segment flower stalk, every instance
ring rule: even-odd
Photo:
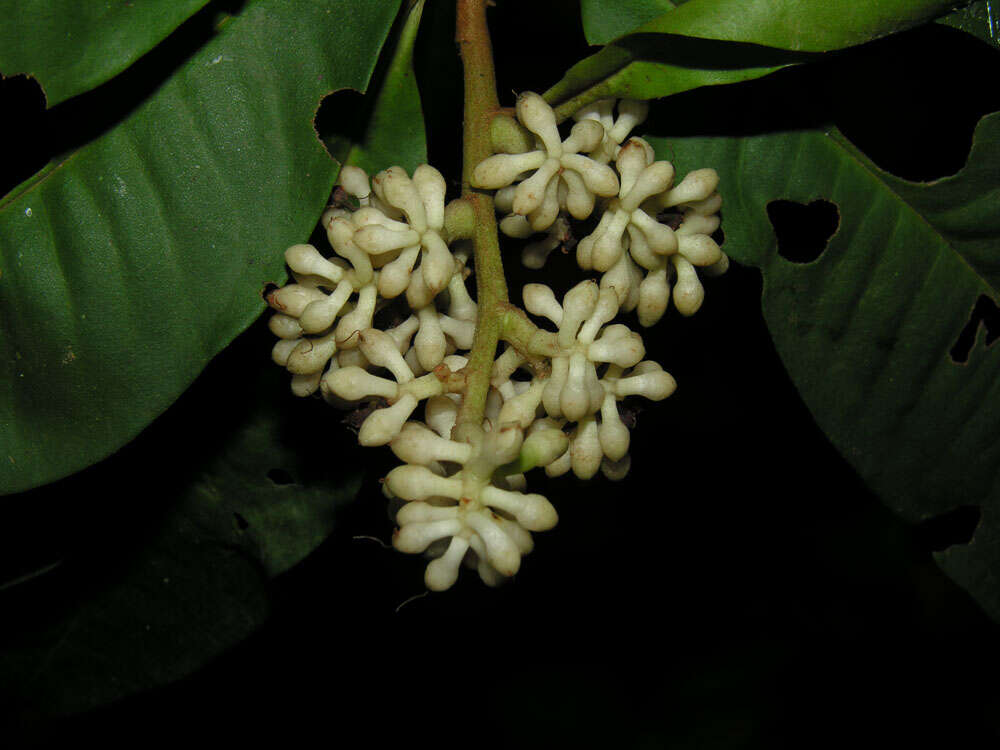
[[[487,0],[457,0],[456,17],[456,37],[463,66],[464,90],[463,155],[462,198],[472,207],[475,217],[473,237],[474,266],[476,270],[478,313],[475,337],[465,370],[466,388],[453,434],[455,439],[462,440],[481,429],[490,383],[490,376],[502,326],[501,306],[508,301],[507,287],[501,259],[494,204],[491,194],[474,189],[471,185],[474,167],[492,154],[490,124],[499,107],[491,42],[486,17]]]

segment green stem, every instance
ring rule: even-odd
[[[469,439],[481,429],[490,383],[490,375],[503,324],[502,306],[508,302],[507,287],[501,260],[494,206],[491,195],[471,188],[471,173],[478,163],[492,154],[490,135],[490,120],[499,108],[491,43],[486,18],[487,0],[456,0],[456,40],[459,45],[464,74],[463,175],[462,198],[470,204],[475,214],[473,241],[478,311],[476,332],[465,370],[466,387],[453,433],[453,439]]]
[[[525,358],[536,374],[544,377],[548,375],[548,359],[559,354],[562,350],[558,343],[557,336],[554,332],[544,330],[535,325],[519,307],[508,303],[502,306],[502,324],[500,334],[501,338],[513,347]]]

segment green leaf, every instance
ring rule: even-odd
[[[980,121],[966,168],[954,176],[931,183],[910,183],[880,170],[836,131],[802,130],[741,138],[727,137],[650,139],[660,154],[673,154],[680,173],[709,164],[721,173],[726,251],[736,260],[761,268],[764,276],[763,312],[775,345],[802,398],[829,439],[891,508],[910,521],[921,521],[972,503],[982,507],[982,522],[971,545],[952,548],[938,559],[946,571],[977,597],[986,610],[1000,620],[999,561],[995,546],[1000,520],[1000,348],[986,348],[980,334],[965,363],[955,362],[950,353],[980,295],[997,300],[1000,278],[1000,113]],[[780,255],[766,209],[775,198],[806,203],[823,198],[836,204],[840,225],[819,258],[809,263],[793,263]]]
[[[357,107],[355,116],[343,119],[345,123],[351,121],[362,124],[363,134],[358,138],[353,138],[342,130],[323,139],[331,153],[341,164],[359,166],[371,175],[390,166],[399,165],[412,172],[415,167],[427,161],[426,137],[421,102],[413,67],[413,50],[424,6],[424,0],[418,0],[404,15],[394,49],[382,74],[376,73],[373,100],[369,107]]]
[[[206,363],[261,313],[263,285],[284,279],[283,249],[308,237],[331,191],[337,167],[315,135],[311,120],[322,96],[333,88],[364,88],[397,9],[395,0],[368,3],[259,0],[250,3],[122,125],[26,182],[0,204],[0,489],[11,493],[57,479],[101,459],[132,439],[188,386]]]
[[[117,457],[32,499],[51,504],[55,512],[46,526],[49,533],[82,497],[92,506],[73,538],[82,538],[79,551],[36,580],[0,591],[6,635],[0,657],[5,702],[36,718],[77,713],[188,675],[250,635],[265,620],[270,609],[267,580],[299,562],[329,535],[343,506],[354,497],[360,482],[354,437],[337,423],[331,431],[331,410],[320,402],[295,399],[288,390],[287,373],[265,362],[272,335],[260,325],[236,343],[167,414]],[[176,466],[166,472],[163,457],[169,455]]]
[[[669,0],[623,0],[613,3],[603,2],[599,0],[581,0],[581,13],[585,36],[590,45],[603,45],[633,30],[675,8],[675,4]]]
[[[822,0],[694,0],[648,23],[572,67],[561,80],[545,93],[545,98],[557,107],[557,113],[562,119],[591,101],[611,97],[646,99],[664,97],[702,86],[733,83],[764,76],[782,67],[814,59],[820,53],[857,45],[923,23],[953,7],[951,0],[883,0],[852,5],[850,14],[842,12],[842,6]]]
[[[49,107],[95,87],[118,74],[155,46],[185,20],[205,5],[208,0],[149,0],[137,3],[81,2],[75,0],[48,0],[44,2],[23,2],[8,0],[0,4],[0,72],[6,76],[25,73],[35,78],[42,87]]]
[[[994,47],[1000,47],[1000,8],[996,7],[992,0],[978,0],[939,19],[938,22],[959,29],[975,36]]]

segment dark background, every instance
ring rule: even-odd
[[[820,747],[867,741],[919,747],[1000,740],[997,627],[933,563],[931,551],[970,539],[977,518],[961,514],[915,527],[904,524],[879,503],[816,427],[777,358],[760,315],[760,274],[736,264],[725,277],[707,282],[706,304],[691,320],[672,314],[644,336],[648,350],[681,384],[675,396],[640,413],[632,439],[633,470],[624,482],[533,479],[532,487],[556,502],[560,526],[536,537],[536,548],[513,583],[493,591],[467,573],[449,593],[422,596],[422,563],[360,536],[387,539],[392,530],[377,483],[392,464],[388,451],[363,451],[339,439],[342,460],[366,465],[364,488],[331,538],[302,564],[273,582],[273,617],[259,633],[186,680],[64,722],[23,727],[18,743],[53,746],[93,739],[112,746],[202,740],[244,743],[278,730],[289,747],[320,738],[332,746],[361,731],[369,744],[422,737],[481,746],[673,748]],[[701,132],[743,133],[833,122],[883,167],[909,179],[930,180],[961,168],[978,116],[998,108],[996,52],[949,28],[916,31],[742,86],[684,94],[656,107],[649,125],[677,135]],[[45,112],[37,86],[21,77],[0,81],[0,107],[20,132],[4,142],[4,193],[60,153],[86,142],[135,106],[209,32],[204,13],[132,71],[94,92]],[[113,510],[122,498],[106,497],[82,515],[74,504],[137,460],[165,451],[186,430],[203,427],[213,404],[244,367],[265,366],[271,336],[261,321],[223,353],[184,397],[134,443],[70,488],[65,515],[50,519],[55,537],[72,546],[82,522],[110,534],[130,532]],[[544,90],[588,51],[573,4],[505,0],[492,12],[501,102],[512,105],[514,90]],[[449,3],[430,1],[418,46],[418,74],[428,119],[430,160],[447,174],[458,175],[461,73],[454,51]],[[821,211],[777,204],[770,213],[784,254],[800,261],[817,256],[832,229]],[[331,412],[315,402],[291,405],[305,439],[331,431]],[[572,256],[554,257],[548,269],[564,286],[576,281]],[[512,290],[532,277],[510,263]],[[81,561],[97,552],[76,541]]]

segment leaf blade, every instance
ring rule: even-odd
[[[675,8],[675,4],[669,0],[626,0],[616,3],[608,3],[597,0],[581,0],[581,14],[585,37],[590,45],[604,45]]]
[[[371,175],[390,166],[397,165],[411,172],[419,165],[427,162],[426,134],[420,93],[417,87],[413,62],[414,47],[424,7],[424,0],[418,0],[407,11],[388,65],[379,85],[367,120],[363,137],[356,142],[346,135],[333,135],[325,138],[325,142],[333,155],[341,164],[357,166]]]
[[[249,636],[266,621],[271,608],[269,580],[306,558],[335,530],[345,507],[354,497],[360,482],[354,435],[337,425],[331,431],[327,406],[294,398],[288,391],[285,371],[257,364],[272,335],[262,323],[240,338],[174,407],[120,454],[93,469],[17,499],[37,509],[4,536],[5,561],[18,548],[30,558],[41,540],[61,560],[0,591],[5,613],[0,661],[3,702],[38,720],[76,714],[185,677]],[[337,466],[328,457],[337,453],[346,459]],[[210,409],[214,420],[206,426],[202,415]]]
[[[886,0],[864,4],[847,16],[836,16],[839,6],[817,0],[781,0],[777,3],[766,0],[693,0],[657,18],[577,64],[544,95],[562,119],[596,99],[611,97],[646,99],[661,98],[702,86],[738,82],[766,75],[784,66],[804,62],[822,53],[859,44],[923,23],[952,8],[948,0]]]
[[[285,275],[281,249],[306,238],[331,189],[336,167],[316,137],[310,121],[321,96],[332,88],[365,86],[398,5],[395,1],[372,3],[338,34],[325,30],[338,4],[284,3],[261,0],[249,6],[125,122],[8,197],[0,210],[0,375],[5,398],[0,410],[0,489],[9,493],[54,480],[104,457],[132,438],[184,390],[207,362],[260,314],[262,286]]]
[[[931,183],[910,183],[883,172],[835,131],[804,130],[744,137],[653,139],[658,151],[675,151],[681,171],[712,164],[722,176],[727,251],[734,259],[760,268],[764,276],[763,313],[778,352],[807,407],[831,441],[888,506],[913,523],[971,504],[983,506],[983,518],[972,544],[953,547],[938,560],[994,617],[1000,617],[1000,599],[991,583],[1000,571],[1000,562],[990,545],[1000,522],[1000,447],[994,439],[1000,431],[1000,349],[975,344],[965,365],[953,361],[948,354],[979,296],[999,296],[1000,225],[992,210],[1000,190],[1000,113],[981,120],[967,166],[956,175]],[[809,263],[793,263],[780,256],[766,209],[768,201],[778,198],[805,203],[824,198],[839,206],[840,225],[820,257]]]
[[[79,3],[68,0],[42,3],[5,3],[1,10],[5,22],[0,27],[0,70],[6,76],[24,73],[33,76],[43,88],[48,108],[95,87],[121,72],[156,45],[187,19],[207,4],[208,0],[161,0],[154,2],[113,4],[101,3]]]

